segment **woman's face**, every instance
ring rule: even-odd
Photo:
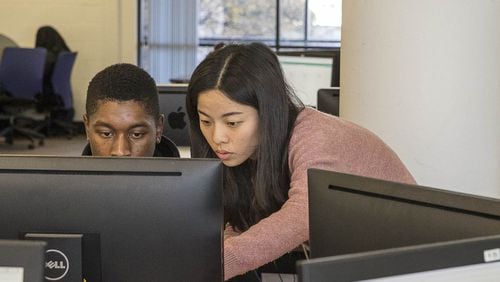
[[[235,102],[227,97],[221,92],[217,90],[209,90],[201,93],[198,98],[198,108],[199,120],[201,132],[216,155],[223,161],[224,165],[231,167],[238,166],[251,157],[255,152],[258,145],[259,135],[259,118],[257,110],[255,108]]]

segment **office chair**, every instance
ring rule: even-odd
[[[42,92],[44,66],[46,54],[46,49],[42,48],[26,48],[8,47],[4,49],[0,66],[0,86],[1,90],[0,101],[0,107],[1,117],[5,125],[0,130],[0,136],[5,137],[7,143],[12,144],[14,135],[20,135],[30,140],[29,149],[34,148],[34,143],[35,139],[39,139],[39,144],[42,146],[45,136],[33,129],[34,119],[20,114],[19,113],[35,107],[35,96]]]
[[[13,40],[6,36],[2,34],[0,34],[0,59],[1,59],[3,52],[4,49],[8,47],[18,47],[17,43],[13,41]]]
[[[45,105],[46,109],[43,109],[47,114],[44,122],[36,128],[39,131],[44,130],[45,134],[49,136],[56,132],[57,129],[61,129],[66,133],[68,138],[71,138],[75,129],[73,122],[74,113],[73,102],[73,97],[71,85],[71,75],[77,53],[64,51],[59,53],[54,66],[51,78],[51,82],[53,93],[44,93],[48,95],[55,95],[53,100],[58,101],[58,103]]]

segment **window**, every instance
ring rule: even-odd
[[[341,8],[341,0],[278,0],[274,1],[264,0],[199,0],[199,12],[198,21],[199,40],[201,46],[212,46],[219,42],[232,42],[261,41],[277,49],[286,48],[327,48],[340,46]]]
[[[220,42],[241,42],[260,41],[274,48],[278,51],[296,50],[331,49],[340,47],[340,33],[342,0],[181,0],[139,0],[139,45],[139,64],[151,74],[158,83],[166,83],[174,80],[187,79],[196,65],[212,50],[214,45]]]
[[[190,77],[191,73],[198,62],[197,54],[198,48],[197,23],[197,0],[139,0],[139,42],[140,46],[139,51],[139,65],[151,74],[157,83],[168,83],[172,81],[183,81]]]

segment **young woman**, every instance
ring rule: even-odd
[[[414,179],[397,156],[384,142],[371,132],[352,123],[303,106],[286,83],[276,55],[267,46],[257,43],[245,45],[228,45],[214,51],[205,58],[195,70],[190,80],[187,99],[187,108],[191,123],[193,143],[193,157],[219,157],[225,166],[224,193],[225,213],[224,256],[225,280],[243,274],[275,260],[308,240],[307,168],[318,168],[414,184]]]

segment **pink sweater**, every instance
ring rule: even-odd
[[[308,222],[307,168],[318,168],[407,183],[415,183],[414,179],[395,153],[379,138],[369,131],[354,124],[306,107],[298,116],[289,146],[289,165],[291,173],[291,186],[288,193],[289,198],[284,204],[280,210],[263,219],[243,233],[234,232],[230,226],[226,227],[224,235],[224,276],[226,280],[259,267],[278,258],[308,240],[309,233]]]

